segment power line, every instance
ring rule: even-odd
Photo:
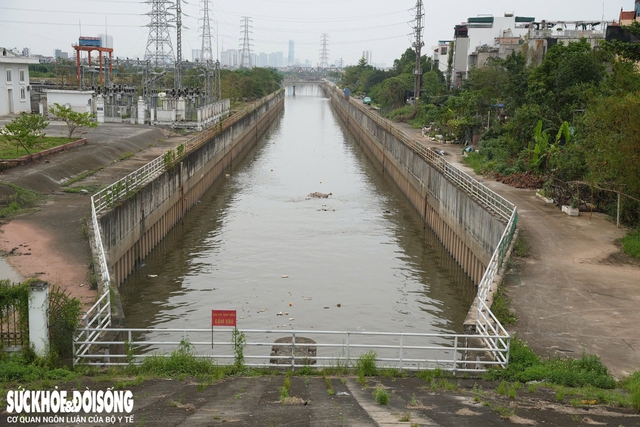
[[[9,10],[21,11],[36,12],[55,13],[74,14],[81,14],[106,15],[129,16],[140,16],[145,14],[124,13],[112,12],[94,12],[72,11],[55,10],[35,9],[20,8],[4,7],[0,6],[0,9]]]

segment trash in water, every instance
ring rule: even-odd
[[[148,274],[148,276],[146,277],[153,278],[157,277],[157,275],[152,274]]]
[[[331,307],[328,306],[324,306],[324,309],[328,309]]]
[[[289,275],[281,275],[281,278],[289,278]]]

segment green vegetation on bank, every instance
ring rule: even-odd
[[[36,207],[44,198],[44,196],[34,191],[20,187],[14,184],[6,183],[0,183],[0,190],[2,195],[0,195],[0,219],[9,219],[16,215],[28,210]]]
[[[57,137],[44,136],[28,150],[21,146],[16,149],[15,145],[4,143],[0,143],[0,159],[8,160],[18,158],[27,155],[32,154],[72,142],[78,139],[77,138]]]
[[[449,89],[450,80],[431,64],[429,58],[422,57],[423,92],[416,106],[405,104],[405,92],[413,90],[413,71],[415,67],[415,53],[407,49],[389,71],[378,70],[361,61],[357,66],[346,67],[340,86],[350,87],[354,96],[365,92],[388,118],[418,127],[427,126],[431,136],[441,135],[443,139],[467,145],[479,140],[478,150],[464,159],[476,172],[491,176],[530,175],[536,177],[536,182],[546,182],[545,195],[558,203],[606,213],[616,218],[618,201],[617,193],[622,194],[620,217],[623,224],[636,228],[640,223],[640,151],[637,144],[640,131],[640,72],[634,62],[640,55],[640,44],[616,42],[602,44],[601,48],[595,49],[585,40],[551,46],[539,66],[529,65],[523,52],[516,52],[505,58],[490,58],[482,68],[472,68],[465,79],[454,89]],[[636,23],[627,30],[640,36],[640,23]]]
[[[630,233],[622,239],[622,243],[623,251],[627,254],[633,257],[640,259],[640,228],[635,231]]]

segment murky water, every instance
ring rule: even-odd
[[[344,128],[317,87],[299,87],[294,98],[288,87],[284,114],[255,148],[204,196],[201,201],[156,249],[146,261],[146,267],[137,270],[121,287],[127,327],[209,328],[212,309],[234,309],[238,311],[238,327],[255,329],[286,328],[301,329],[427,332],[461,332],[463,321],[475,295],[475,288],[429,230],[424,230],[420,218],[396,187],[366,155]],[[312,192],[333,193],[326,199],[308,198]]]

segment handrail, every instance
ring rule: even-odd
[[[476,360],[472,353],[485,352],[486,348],[477,346],[478,339],[495,339],[495,335],[475,335],[447,333],[416,333],[357,331],[285,330],[240,329],[245,338],[242,351],[246,366],[267,366],[275,363],[293,368],[309,366],[318,368],[332,366],[338,361],[342,366],[349,366],[367,351],[376,351],[376,366],[410,370],[435,368],[455,372],[485,372],[487,367],[503,364],[508,350],[497,350],[501,357],[491,360]],[[85,328],[81,331],[88,335],[101,332],[111,332],[114,339],[99,342],[110,350],[99,354],[75,353],[77,361],[89,365],[102,365],[119,366],[143,363],[147,357],[168,357],[171,353],[148,352],[149,347],[188,347],[193,357],[215,359],[217,364],[233,364],[237,355],[236,348],[229,329],[149,328]],[[289,342],[267,342],[264,335],[291,337]],[[162,340],[144,339],[143,333],[152,333],[162,336]],[[272,354],[272,347],[287,348],[291,350]],[[301,336],[311,338],[314,342],[299,342]],[[77,340],[73,346],[80,346],[87,343]]]

